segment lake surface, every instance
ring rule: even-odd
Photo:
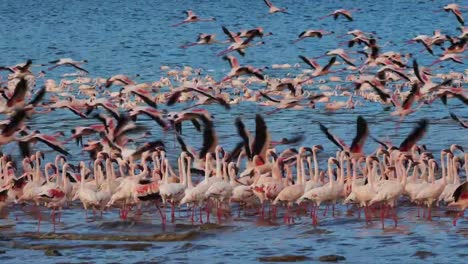
[[[221,24],[234,31],[261,26],[273,35],[264,38],[265,45],[247,49],[247,54],[239,62],[259,67],[285,63],[294,64],[300,62],[297,55],[319,56],[348,38],[336,38],[352,29],[378,33],[380,45],[392,41],[381,50],[413,53],[421,65],[429,65],[437,58],[421,51],[422,45],[405,43],[419,34],[432,35],[433,30],[440,29],[445,34],[459,36],[458,23],[453,15],[445,12],[434,13],[450,1],[273,1],[280,7],[287,7],[291,15],[279,14],[270,15],[263,1],[90,1],[30,1],[2,0],[0,11],[2,22],[0,29],[0,65],[13,65],[31,58],[38,64],[65,57],[90,61],[84,66],[92,77],[106,77],[121,73],[132,76],[139,82],[155,81],[166,75],[159,66],[167,65],[173,68],[188,66],[204,69],[202,74],[210,74],[219,79],[229,71],[229,65],[215,54],[224,49],[223,45],[202,46],[182,49],[178,46],[194,41],[199,33],[216,33],[219,40],[225,40]],[[255,216],[237,216],[237,208],[233,208],[233,218],[216,225],[192,225],[187,219],[179,217],[175,226],[170,224],[163,230],[155,209],[146,209],[140,219],[121,221],[116,211],[106,212],[104,217],[86,221],[82,210],[78,206],[65,210],[62,221],[55,233],[111,236],[107,242],[92,236],[70,241],[63,236],[41,237],[35,234],[37,221],[33,208],[16,206],[0,223],[0,260],[3,264],[33,260],[37,263],[68,262],[132,263],[142,261],[193,263],[255,261],[260,257],[272,255],[303,255],[317,262],[319,256],[330,254],[344,255],[347,263],[465,263],[468,256],[468,221],[462,218],[455,228],[444,206],[436,210],[433,222],[418,218],[416,207],[403,203],[399,209],[400,224],[395,228],[389,219],[383,231],[377,218],[370,225],[357,218],[356,209],[338,206],[338,216],[321,218],[319,227],[312,226],[307,216],[299,217],[294,225],[284,225],[280,216],[276,221],[262,220]],[[405,118],[396,131],[397,120],[379,104],[366,102],[352,110],[326,111],[318,104],[318,109],[284,110],[265,118],[274,140],[304,132],[306,145],[322,144],[326,150],[318,156],[322,163],[337,150],[320,132],[317,122],[321,122],[349,143],[355,134],[355,121],[358,114],[365,117],[374,136],[399,144],[421,117],[429,119],[430,127],[422,142],[435,154],[454,143],[468,147],[468,132],[451,120],[445,107],[438,101]],[[205,108],[215,114],[215,127],[223,147],[230,150],[239,140],[234,125],[234,118],[241,115],[247,126],[254,130],[254,114],[273,110],[246,101],[228,111],[212,105]],[[72,127],[94,123],[78,119],[67,111],[57,111],[51,114],[34,117],[30,125],[44,132],[66,131],[68,137]],[[336,34],[319,39],[308,39],[293,45],[289,43],[302,31],[310,28],[330,30]],[[161,138],[167,143],[172,158],[177,153],[172,134],[165,134],[150,121],[138,121],[151,130],[154,139]],[[145,241],[124,241],[133,236],[145,236],[162,233],[187,234],[180,241],[164,242],[149,239]],[[185,19],[182,11],[191,8],[201,17],[216,17],[216,21],[189,24],[174,28],[169,26]],[[355,21],[316,19],[339,8],[351,9],[362,8],[353,14]],[[459,101],[450,100],[449,108],[463,119],[468,120],[468,110]],[[463,72],[467,66],[445,62],[434,73]],[[200,147],[201,135],[187,126],[185,137],[188,144]],[[284,77],[289,73],[298,74],[303,66],[299,69],[265,70],[270,77]],[[56,246],[64,256],[54,258],[45,256],[41,245]],[[71,161],[83,160],[87,156],[71,143],[66,145],[72,154]],[[42,234],[53,231],[47,212],[43,211]],[[46,78],[60,80],[62,74],[74,71],[63,68],[47,74]],[[377,144],[369,141],[365,150],[369,154],[377,148]],[[8,145],[3,152],[16,151],[16,145]],[[160,106],[170,111],[180,109],[183,104],[171,108]],[[318,84],[303,88],[315,92]],[[339,83],[344,87],[353,87],[353,83]],[[324,64],[328,57],[319,60]],[[435,48],[436,54],[443,52]]]

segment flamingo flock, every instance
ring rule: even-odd
[[[419,143],[430,130],[430,119],[420,119],[400,144],[390,142],[371,132],[371,126],[363,116],[356,116],[356,132],[349,145],[334,133],[327,123],[317,122],[315,129],[336,146],[336,154],[325,158],[323,145],[304,146],[303,141],[308,135],[304,133],[277,140],[268,128],[267,120],[273,120],[279,111],[322,108],[333,116],[333,112],[379,104],[396,123],[396,130],[405,118],[439,101],[445,106],[452,126],[460,130],[460,137],[466,137],[467,121],[452,109],[448,100],[467,105],[468,101],[464,87],[468,79],[464,73],[442,71],[441,63],[464,64],[468,35],[461,10],[467,7],[450,4],[439,10],[453,13],[460,26],[461,35],[448,36],[435,29],[433,36],[419,35],[404,44],[422,45],[429,54],[437,57],[431,65],[422,65],[413,55],[392,51],[384,51],[376,32],[369,33],[356,29],[339,38],[346,38],[347,48],[333,48],[316,58],[302,54],[294,59],[294,64],[256,66],[240,63],[238,55],[245,57],[257,46],[268,45],[268,33],[261,27],[235,30],[219,25],[227,39],[218,41],[215,34],[200,33],[195,43],[183,44],[181,48],[210,45],[228,46],[215,54],[229,63],[230,71],[222,78],[203,73],[202,69],[160,67],[166,75],[153,82],[138,82],[139,75],[131,76],[120,74],[104,78],[88,77],[87,60],[77,61],[70,58],[62,58],[38,65],[33,59],[17,65],[0,67],[8,75],[0,78],[0,112],[4,118],[0,125],[0,211],[9,212],[26,203],[40,210],[51,210],[51,220],[54,226],[61,221],[61,212],[81,205],[87,219],[89,210],[93,211],[93,217],[105,217],[109,211],[118,211],[121,219],[137,218],[153,206],[163,226],[186,218],[194,224],[229,219],[235,209],[270,219],[282,218],[285,224],[292,224],[300,218],[310,217],[312,225],[320,225],[319,217],[330,212],[334,218],[337,204],[346,204],[364,212],[366,224],[379,219],[383,229],[388,218],[397,226],[399,221],[398,208],[402,203],[414,205],[419,217],[433,221],[433,207],[443,207],[457,212],[453,220],[453,226],[468,207],[468,155],[463,146],[452,144],[438,153]],[[217,112],[207,110],[204,106],[215,105],[212,109],[226,111],[249,101],[267,110],[254,116],[255,129],[250,131],[241,117],[232,117],[232,130],[238,143],[232,146],[216,135]],[[56,113],[73,115],[82,125],[73,125],[71,132],[34,129],[34,120],[46,115],[56,119]],[[336,32],[323,29],[304,29],[290,44],[319,41],[324,37],[331,38]],[[66,66],[78,70],[73,79],[64,78],[58,83],[48,77],[49,72]],[[317,19],[344,17],[351,24],[362,9],[339,9]],[[216,23],[216,18],[201,18],[189,9],[186,20],[173,25],[174,29],[190,23],[207,22]],[[265,0],[268,15],[291,15],[286,8],[280,8]],[[273,78],[274,69],[295,69],[284,78]],[[82,150],[79,156],[68,148],[74,143]],[[193,138],[200,134],[203,140],[199,146],[193,145]],[[368,153],[368,140],[379,147]],[[170,147],[166,135],[173,136],[175,147]],[[38,143],[51,150],[38,150]],[[181,210],[186,211],[186,217],[176,213]],[[38,231],[43,219],[38,215]],[[297,69],[306,67],[299,74],[293,74]]]

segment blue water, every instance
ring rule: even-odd
[[[167,65],[173,68],[188,66],[203,69],[203,74],[213,75],[219,79],[229,71],[229,65],[215,54],[224,49],[223,45],[202,46],[182,49],[178,46],[194,41],[199,33],[216,33],[219,41],[225,39],[220,26],[224,25],[233,31],[261,26],[273,35],[264,38],[265,45],[247,49],[247,54],[240,62],[258,67],[286,63],[293,64],[300,62],[298,55],[316,57],[331,49],[338,48],[338,43],[348,38],[335,38],[353,29],[377,32],[380,45],[392,41],[382,51],[395,51],[414,54],[420,65],[428,65],[437,58],[419,50],[423,48],[420,44],[408,45],[406,41],[420,34],[432,35],[433,30],[440,29],[445,34],[459,36],[458,23],[453,15],[445,12],[433,13],[450,1],[273,1],[279,7],[287,7],[291,15],[279,14],[267,15],[268,10],[262,0],[225,1],[30,1],[2,0],[0,7],[1,26],[0,31],[0,65],[13,65],[31,58],[38,64],[65,57],[90,61],[83,66],[89,70],[91,77],[106,77],[121,73],[131,76],[140,75],[134,79],[139,82],[155,81],[166,74],[159,67]],[[85,256],[85,261],[114,262],[157,261],[199,262],[241,259],[254,262],[258,257],[268,255],[300,254],[316,259],[321,255],[334,253],[346,256],[347,262],[416,263],[425,261],[411,255],[418,250],[432,251],[435,255],[425,259],[435,263],[464,263],[468,221],[462,219],[457,227],[452,227],[442,208],[433,222],[420,220],[414,216],[415,208],[408,206],[400,209],[401,225],[396,229],[382,231],[377,223],[369,226],[354,216],[341,215],[337,218],[326,217],[321,227],[331,233],[315,233],[306,216],[295,225],[258,227],[253,216],[226,223],[229,228],[205,232],[191,242],[194,248],[182,246],[185,242],[153,243],[150,249],[143,252],[129,252],[120,249],[104,250],[87,247],[61,251],[65,255],[53,260],[61,262]],[[468,148],[468,133],[451,120],[445,107],[438,101],[405,118],[399,130],[395,130],[397,120],[384,111],[380,104],[367,102],[353,110],[326,112],[320,104],[317,109],[287,110],[265,117],[274,140],[296,133],[304,133],[307,137],[303,144],[323,144],[326,151],[319,156],[323,161],[337,149],[319,131],[317,122],[322,122],[349,143],[354,135],[356,115],[362,115],[368,120],[372,134],[399,144],[420,118],[429,118],[431,126],[422,141],[435,153],[455,142]],[[253,114],[273,109],[246,102],[234,107],[229,112],[217,106],[207,106],[215,115],[215,126],[222,145],[229,150],[239,140],[232,123],[236,116],[242,116],[249,128],[254,129]],[[50,114],[36,117],[31,121],[31,126],[45,132],[64,130],[67,134],[74,126],[93,123],[79,119],[65,110]],[[83,224],[81,209],[65,211],[64,225],[58,228],[58,232],[78,232],[93,233],[107,221],[118,221],[116,212],[106,214],[105,219]],[[5,248],[6,254],[0,254],[1,263],[13,263],[33,258],[39,263],[53,261],[39,250],[19,249],[0,239],[0,249]],[[0,225],[13,224],[4,231],[11,234],[35,230],[36,218],[24,216],[21,209],[16,210],[22,221],[4,220]],[[324,29],[336,34],[319,39],[308,39],[293,45],[289,43],[302,31],[309,28]],[[182,11],[191,8],[202,18],[216,17],[217,21],[189,24],[174,28],[169,26],[185,19]],[[357,8],[362,10],[353,13],[354,21],[326,19],[316,19],[339,8]],[[139,122],[151,129],[155,138],[162,138],[172,146],[172,136],[164,134],[150,122]],[[153,212],[147,218],[146,232],[160,232],[159,220]],[[466,66],[445,62],[433,72],[465,71]],[[289,73],[297,74],[304,66],[299,69],[265,70],[269,77],[284,77]],[[450,109],[466,120],[468,112],[457,100],[449,101]],[[62,74],[74,71],[70,69],[60,68],[45,76],[59,82]],[[75,162],[86,156],[71,144],[66,144]],[[14,237],[13,241],[29,244],[58,242]],[[200,146],[201,134],[185,138],[190,145]],[[125,233],[140,233],[142,227],[124,225]],[[368,142],[365,151],[370,154],[377,146],[374,142]],[[340,83],[341,86],[352,87],[353,83]],[[318,88],[314,85],[304,89],[314,91]],[[15,151],[15,146],[7,146],[8,151]],[[187,135],[195,131],[187,127]],[[346,212],[346,207],[339,207],[339,211]],[[319,61],[326,64],[327,57]],[[34,67],[33,71],[39,71],[41,67]],[[104,228],[104,232],[117,230]],[[435,47],[436,54],[442,53]]]

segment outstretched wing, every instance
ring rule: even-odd
[[[357,133],[355,137],[352,142],[350,150],[353,153],[362,153],[363,148],[366,140],[369,134],[369,131],[368,126],[366,121],[362,116],[358,116],[357,121]]]
[[[347,147],[347,146],[341,139],[334,135],[329,132],[328,128],[323,125],[319,122],[320,129],[327,137],[327,138],[340,148],[341,150],[345,150]]]
[[[418,123],[416,127],[401,144],[399,148],[401,152],[405,152],[411,150],[411,149],[424,135],[427,130],[428,124],[429,124],[428,120],[424,119],[423,119],[418,122]]]

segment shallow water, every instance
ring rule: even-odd
[[[267,10],[262,1],[110,1],[99,4],[95,1],[25,1],[3,0],[0,15],[4,19],[0,31],[1,65],[17,64],[31,58],[37,63],[45,63],[56,58],[67,57],[89,60],[85,67],[94,76],[108,76],[120,73],[130,75],[141,74],[136,80],[140,82],[157,80],[165,74],[158,68],[163,65],[174,67],[193,66],[219,78],[229,70],[226,62],[214,55],[224,48],[217,45],[179,49],[180,45],[194,41],[198,33],[216,33],[219,40],[225,39],[220,26],[225,25],[232,30],[261,26],[275,34],[265,38],[266,45],[247,49],[247,55],[239,62],[256,66],[299,62],[298,55],[318,56],[345,40],[334,37],[356,28],[366,31],[377,31],[381,44],[391,40],[393,44],[382,48],[383,52],[391,50],[414,53],[421,65],[429,65],[435,58],[426,53],[420,53],[421,45],[409,45],[404,42],[419,34],[432,34],[433,29],[441,29],[445,34],[458,35],[456,18],[451,14],[433,12],[449,2],[441,1],[274,1],[279,6],[287,6],[292,15],[265,15]],[[319,255],[334,254],[346,256],[346,262],[417,263],[461,263],[466,262],[467,249],[468,222],[462,219],[455,228],[442,207],[432,222],[416,218],[416,207],[404,206],[399,210],[400,222],[398,228],[393,228],[390,219],[386,223],[388,228],[382,230],[378,219],[369,225],[353,216],[345,215],[346,207],[339,206],[340,216],[321,219],[320,227],[314,228],[305,215],[295,225],[285,226],[279,216],[275,224],[259,221],[256,216],[236,218],[223,222],[221,228],[192,226],[188,220],[178,220],[176,227],[169,225],[163,231],[156,211],[144,213],[138,223],[119,221],[117,212],[106,212],[103,219],[85,222],[82,209],[65,210],[62,223],[57,226],[57,233],[144,236],[163,232],[176,233],[194,232],[182,241],[167,242],[155,241],[111,241],[43,239],[29,234],[36,231],[36,215],[29,213],[32,208],[15,208],[6,219],[0,220],[0,250],[7,251],[0,256],[1,263],[13,263],[33,258],[37,263],[62,262],[136,262],[140,261],[207,262],[233,262],[240,258],[246,261],[256,261],[260,257],[272,255],[303,255],[317,262]],[[416,113],[406,118],[399,130],[395,130],[396,120],[378,104],[367,103],[353,110],[327,112],[322,109],[286,110],[265,118],[275,140],[297,133],[306,133],[305,145],[322,144],[326,150],[318,156],[322,161],[335,152],[337,148],[324,138],[316,122],[322,122],[349,143],[354,135],[356,115],[362,115],[368,120],[372,134],[399,144],[420,118],[429,118],[431,126],[422,142],[435,153],[455,142],[468,148],[468,133],[451,120],[445,107],[439,102],[423,107]],[[253,114],[272,110],[252,103],[243,103],[228,112],[216,106],[207,106],[215,115],[216,130],[224,148],[231,149],[238,140],[233,124],[235,116],[242,116],[248,127],[254,129]],[[68,132],[73,126],[88,124],[65,111],[58,111],[53,114],[35,117],[30,125],[44,132],[62,130]],[[216,16],[217,22],[190,24],[175,28],[168,27],[184,19],[182,11],[191,7],[202,17]],[[302,31],[308,27],[335,31],[335,36],[306,40],[295,45],[288,44]],[[354,14],[355,21],[351,22],[329,18],[318,21],[318,17],[339,8],[354,8],[357,4],[363,10]],[[31,245],[58,245],[63,257],[46,257],[43,249],[27,249]],[[151,129],[153,136],[172,143],[172,136],[163,134],[153,123],[141,119],[140,123]],[[467,120],[468,112],[458,101],[449,101],[450,109]],[[442,62],[443,67],[435,72],[464,71],[466,67]],[[283,77],[289,72],[298,73],[297,69],[267,71],[268,76]],[[82,160],[85,156],[74,146],[68,143],[74,161]],[[69,73],[71,69],[57,69],[48,77],[58,80],[63,73]],[[194,146],[200,146],[201,135],[197,135],[186,142]],[[433,253],[424,260],[414,254],[418,251],[429,251]],[[51,223],[45,220],[40,232],[52,231]],[[365,147],[368,154],[378,146],[370,141]],[[184,129],[186,135],[195,132],[190,126]],[[6,146],[6,150],[12,151],[16,146]],[[309,90],[318,89],[316,85],[305,88]],[[349,82],[339,85],[353,87]],[[77,248],[60,248],[65,245]]]

